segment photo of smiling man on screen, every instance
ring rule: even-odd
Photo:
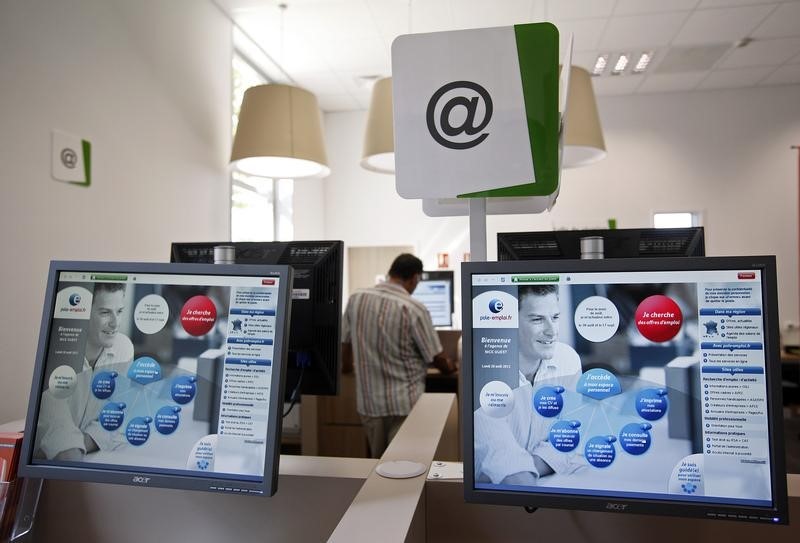
[[[555,473],[571,473],[585,464],[578,455],[558,452],[547,442],[551,421],[536,415],[533,408],[533,395],[542,385],[551,385],[573,390],[582,372],[580,357],[571,346],[558,341],[561,314],[558,285],[522,285],[518,291],[518,308],[519,324],[518,335],[519,369],[518,387],[513,390],[513,403],[509,413],[500,417],[481,408],[476,411],[474,420],[476,481],[527,486],[536,485],[540,477]]]
[[[104,402],[91,393],[92,380],[101,369],[115,368],[120,374],[133,359],[134,349],[131,340],[119,330],[127,305],[125,294],[125,285],[121,283],[95,283],[87,329],[83,365],[75,375],[73,385],[64,392],[49,390],[43,394],[42,406],[37,433],[36,455],[49,459],[79,461],[87,454],[100,450],[113,450],[123,443],[121,435],[104,430],[97,419]]]

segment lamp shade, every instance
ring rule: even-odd
[[[249,88],[245,91],[232,150],[231,161],[235,168],[246,174],[275,178],[325,177],[329,174],[322,130],[321,113],[315,96],[306,90],[284,84],[268,84]]]
[[[395,173],[394,154],[392,90],[392,78],[382,78],[374,84],[368,116],[361,164],[365,169],[382,173]]]
[[[590,74],[585,69],[572,65],[570,74],[569,94],[567,100],[563,155],[563,166],[568,168],[583,166],[596,162],[607,155]]]

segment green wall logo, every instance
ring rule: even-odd
[[[91,143],[77,136],[56,130],[52,131],[52,176],[55,180],[88,187],[91,183]]]
[[[392,45],[393,96],[397,192],[404,198],[432,198],[522,196],[547,196],[557,192],[559,180],[559,33],[550,22],[503,27],[399,36]]]

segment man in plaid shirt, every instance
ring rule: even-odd
[[[422,276],[423,268],[422,261],[410,254],[401,254],[393,261],[386,281],[373,287],[359,290],[351,295],[343,319],[342,334],[344,371],[355,369],[357,395],[357,409],[366,432],[372,457],[379,458],[424,390],[427,367],[432,364],[445,374],[456,371],[455,363],[445,356],[427,308],[411,296]]]

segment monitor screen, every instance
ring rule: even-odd
[[[22,474],[28,477],[71,479],[271,496],[276,491],[281,419],[292,272],[288,266],[234,266],[76,262],[51,262],[25,433]],[[193,357],[185,354],[179,344],[189,338],[202,341],[205,349]]]
[[[568,230],[497,233],[497,261],[552,259],[664,257],[689,256],[705,256],[704,231],[702,227],[684,228],[603,229],[589,230]],[[582,251],[581,241],[585,238],[602,238],[602,242],[598,243],[587,242]]]
[[[295,241],[291,242],[226,242],[172,243],[171,262],[214,263],[214,247],[224,245],[235,247],[235,264],[281,264],[293,266],[294,274],[294,287],[292,293],[292,319],[289,339],[285,399],[289,401],[297,398],[297,394],[334,395],[338,393],[340,367],[343,259],[344,245],[342,241]]]
[[[421,279],[411,296],[425,305],[431,315],[434,327],[452,327],[452,318],[454,310],[454,272],[449,270],[441,270],[437,271],[424,271]]]
[[[727,257],[658,259],[530,261],[463,264],[462,273],[464,351],[461,369],[468,395],[463,404],[466,499],[474,502],[736,519],[775,524],[787,523],[786,477],[782,436],[775,257]]]

